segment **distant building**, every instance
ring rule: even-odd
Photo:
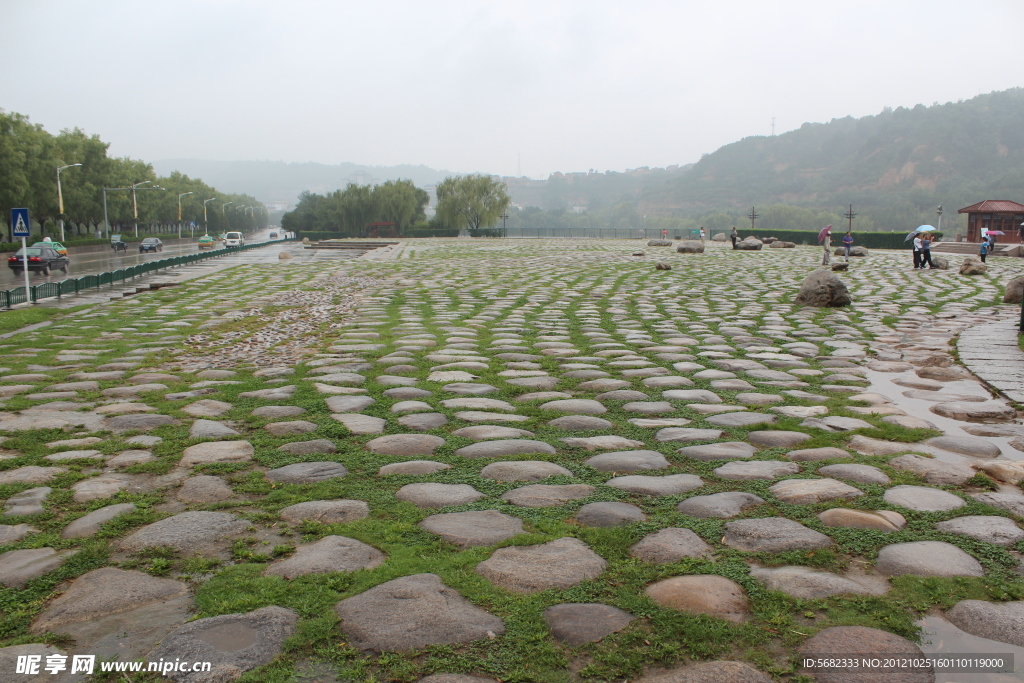
[[[967,242],[980,242],[988,231],[998,231],[1004,234],[995,238],[999,242],[1024,243],[1024,205],[1010,200],[986,200],[958,210],[958,214],[968,214]]]

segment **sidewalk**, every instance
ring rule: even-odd
[[[957,342],[957,347],[960,360],[972,373],[1016,403],[1024,404],[1024,353],[1018,343],[1018,319],[1014,317],[976,326],[962,332]]]

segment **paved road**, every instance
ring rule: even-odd
[[[56,269],[47,277],[37,274],[30,274],[30,285],[51,281],[57,282],[69,277],[82,277],[86,275],[119,269],[165,258],[199,252],[197,242],[172,245],[165,244],[163,252],[139,254],[137,246],[131,244],[128,251],[115,253],[109,249],[95,252],[71,255],[71,268],[67,276]],[[0,290],[16,288],[24,283],[24,275],[16,276],[6,264],[7,254],[0,268]],[[247,243],[266,241],[267,231],[262,231],[251,238],[247,238]]]

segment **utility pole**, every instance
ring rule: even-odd
[[[507,237],[507,230],[506,221],[508,217],[507,210],[499,216],[503,222],[503,237]]]
[[[185,196],[195,194],[192,192],[187,192],[185,193],[180,193],[178,197],[178,239],[182,238],[181,237],[181,224],[182,214],[181,199]],[[205,203],[204,205],[204,212],[205,210]]]
[[[852,207],[850,203],[848,212],[843,216],[848,219],[848,231],[852,233],[852,220],[858,215],[853,212]]]
[[[138,227],[137,223],[138,217],[136,190],[139,186],[152,182],[153,181],[142,181],[131,186],[132,194],[134,226],[134,235],[138,237]]]
[[[751,231],[753,232],[755,229],[755,225],[756,219],[760,216],[756,212],[753,206],[750,213],[747,217],[751,220]]]

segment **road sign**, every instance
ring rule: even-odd
[[[31,235],[30,227],[29,208],[11,208],[11,217],[12,235],[15,237],[27,237]]]

